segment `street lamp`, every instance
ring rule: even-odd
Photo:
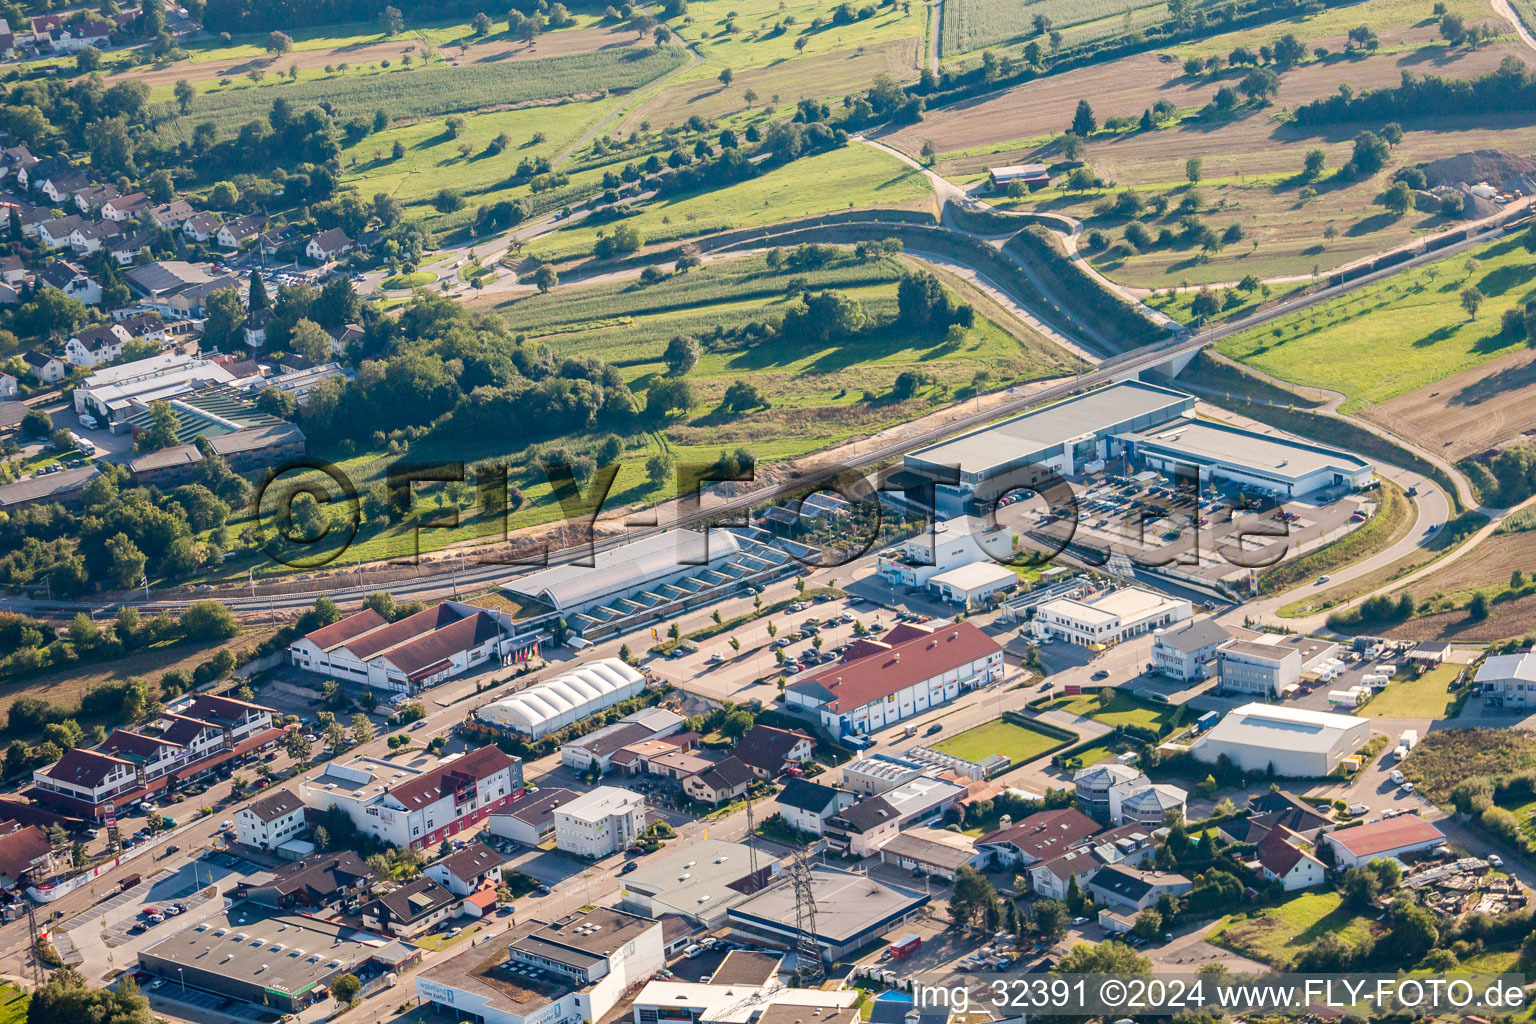
[[[178,966],[178,974],[180,981],[183,994],[185,996],[186,989],[184,977],[184,969]]]

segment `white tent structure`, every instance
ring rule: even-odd
[[[645,688],[645,679],[637,670],[617,658],[607,658],[594,661],[533,686],[506,699],[489,704],[479,710],[476,715],[489,725],[519,733],[536,740],[639,693]]]

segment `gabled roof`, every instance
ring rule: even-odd
[[[214,723],[180,714],[167,713],[162,717],[169,723],[162,731],[162,736],[166,739],[184,746],[192,743],[205,731],[211,729],[218,731],[222,728]]]
[[[1225,641],[1231,638],[1232,633],[1214,619],[1207,618],[1199,621],[1193,621],[1176,630],[1165,631],[1156,639],[1158,644],[1188,654]]]
[[[501,628],[496,619],[488,613],[481,612],[461,619],[392,650],[382,655],[413,680],[429,676],[447,667],[452,656],[477,647],[500,636]]]
[[[791,778],[777,795],[776,800],[780,805],[821,815],[825,814],[829,807],[835,808],[839,798],[838,791],[834,788],[801,778]]]
[[[344,230],[338,227],[317,234],[311,241],[317,245],[325,252],[334,252],[340,250],[352,244],[352,240]]]
[[[387,908],[393,920],[408,923],[436,912],[457,899],[449,890],[423,874],[415,880],[377,898],[363,911],[366,915],[371,908],[376,915],[379,907]]]
[[[1272,831],[1260,841],[1257,848],[1258,858],[1262,866],[1278,878],[1284,879],[1297,864],[1304,860],[1315,859],[1295,844],[1298,838],[1288,830],[1281,828]]]
[[[460,619],[460,615],[444,602],[355,637],[346,643],[347,650],[359,660],[366,661],[403,643],[451,624]]]
[[[1331,841],[1342,847],[1357,858],[1392,852],[1407,847],[1445,840],[1444,832],[1414,813],[1374,821],[1357,827],[1337,830],[1326,834]]]
[[[303,803],[294,792],[286,790],[272,792],[249,805],[247,809],[263,822],[270,822],[303,807]]]
[[[554,788],[541,788],[536,792],[530,792],[492,813],[492,817],[503,815],[515,818],[529,825],[540,827],[553,820],[554,809],[567,804],[581,795],[575,791],[556,787]]]
[[[371,608],[366,608],[308,633],[304,638],[323,651],[328,651],[354,638],[388,623],[387,619]]]
[[[1156,887],[1162,885],[1190,885],[1190,879],[1180,874],[1161,872],[1150,872],[1113,865],[1109,865],[1100,870],[1088,884],[1092,887],[1124,897],[1134,902],[1138,902]]]
[[[476,841],[467,844],[464,849],[456,851],[437,861],[431,866],[445,868],[453,877],[466,881],[471,881],[488,871],[501,865],[503,860],[500,854],[482,842]]]
[[[700,781],[715,791],[729,791],[751,782],[754,776],[750,768],[734,756],[728,756],[697,776]]]
[[[342,889],[354,885],[361,880],[372,880],[376,877],[361,857],[352,850],[315,854],[278,870],[271,882],[249,888],[272,888],[284,896],[302,892],[317,902],[325,902]]]
[[[182,713],[190,717],[204,719],[217,724],[229,723],[236,724],[243,722],[248,714],[255,713],[275,714],[271,708],[233,698],[210,694],[198,694]]]
[[[863,834],[890,822],[899,820],[901,814],[882,796],[874,796],[861,801],[843,810],[834,819],[843,822],[855,832]]]
[[[515,760],[493,745],[482,747],[455,760],[409,780],[389,789],[389,795],[408,810],[414,810],[432,803],[460,787],[489,777],[513,764]]]
[[[37,825],[29,825],[0,836],[0,874],[13,880],[20,880],[37,861],[46,858],[52,850],[45,831]]]
[[[113,772],[120,768],[132,769],[134,765],[129,761],[90,749],[77,747],[66,750],[60,760],[46,771],[48,778],[86,788],[93,788],[101,784]]]
[[[782,771],[791,750],[802,741],[810,741],[810,736],[801,730],[789,730],[756,724],[749,731],[737,744],[731,753],[745,764],[775,775]]]
[[[995,830],[977,839],[978,845],[1005,845],[1013,847],[1026,857],[1037,859],[1051,859],[1078,845],[1100,831],[1101,825],[1073,807],[1037,812],[1007,827]]]
[[[833,713],[845,713],[966,664],[997,654],[1002,647],[971,623],[962,622],[942,627],[905,623],[887,632],[882,640],[862,639],[855,641],[841,662],[819,672],[808,679],[791,685],[789,689],[825,702],[825,709]]]

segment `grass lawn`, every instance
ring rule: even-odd
[[[439,951],[454,945],[477,933],[481,929],[481,925],[468,925],[457,935],[450,937],[445,934],[435,932],[414,940],[417,945],[433,951]]]
[[[1277,967],[1282,966],[1304,947],[1330,931],[1349,944],[1358,944],[1372,933],[1369,920],[1343,907],[1341,896],[1333,891],[1301,894],[1252,918],[1231,915],[1208,936],[1209,941]]]
[[[1361,710],[1365,717],[1417,718],[1443,718],[1451,699],[1448,688],[1456,678],[1461,668],[1457,665],[1443,665],[1430,670],[1415,680],[1393,680]]]
[[[0,1024],[22,1024],[26,1021],[29,998],[28,994],[10,983],[0,986]]]
[[[1217,343],[1218,352],[1282,379],[1344,393],[1348,397],[1340,411],[1352,413],[1474,367],[1525,344],[1525,340],[1501,334],[1500,320],[1504,310],[1519,307],[1536,294],[1536,264],[1520,239],[1511,237],[1474,250],[1471,255],[1424,266],[1268,326],[1238,334]],[[1474,285],[1485,298],[1476,316],[1469,318],[1459,299],[1463,289]]]
[[[617,101],[601,100],[464,114],[464,126],[458,137],[451,137],[442,118],[426,119],[373,134],[343,150],[344,184],[355,188],[365,198],[381,191],[406,204],[421,204],[430,220],[437,212],[426,204],[445,186],[456,189],[469,207],[530,195],[527,183],[512,188],[508,183],[520,161],[544,157],[551,160],[613,108]],[[506,135],[511,142],[503,153],[493,156],[487,148],[499,135]],[[404,148],[404,155],[396,160],[391,152],[398,141]],[[460,151],[461,145],[470,147],[467,158]]]
[[[409,289],[432,283],[436,279],[436,275],[429,271],[419,271],[411,273],[394,275],[381,282],[382,287],[386,289]]]
[[[1002,754],[1018,765],[1035,759],[1061,744],[1061,739],[1011,721],[995,720],[965,731],[933,745],[935,749],[976,763],[993,754]]]
[[[905,37],[922,36],[929,13],[925,4],[877,6],[875,16],[846,25],[828,24],[821,28],[812,28],[813,20],[826,18],[832,5],[823,0],[734,0],[730,3],[706,2],[690,5],[688,25],[678,18],[669,24],[695,46],[703,61],[678,77],[682,80],[716,78],[724,67],[735,72],[823,54],[864,48]],[[805,39],[803,50],[794,49],[799,39]]]
[[[1080,762],[1082,767],[1088,767],[1110,759],[1115,756],[1114,750],[1106,743],[1100,743],[1086,748],[1075,756]]]
[[[796,161],[734,186],[671,198],[648,205],[643,212],[623,222],[638,229],[648,243],[735,228],[774,223],[849,208],[872,206],[913,206],[932,200],[932,189],[922,172],[868,146],[852,144],[836,150]],[[530,246],[531,252],[547,261],[557,262],[589,255],[602,229],[577,223],[539,239]]]
[[[1064,699],[1051,705],[1052,709],[1089,718],[1111,727],[1127,725],[1160,731],[1171,722],[1175,709],[1170,706],[1142,700],[1132,695],[1117,691],[1113,700],[1107,705],[1102,705],[1097,690],[1086,690],[1081,695]]]

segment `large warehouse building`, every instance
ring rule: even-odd
[[[1373,463],[1342,450],[1294,439],[1277,437],[1221,423],[1189,419],[1164,427],[1117,435],[1115,440],[1135,462],[1171,475],[1182,470],[1197,472],[1201,486],[1215,480],[1272,491],[1283,499],[1332,490],[1354,490],[1370,485],[1374,475]]]
[[[1010,489],[1046,482],[1054,475],[1074,476],[1097,471],[1107,458],[1124,457],[1141,466],[1172,475],[1179,472],[1197,473],[1202,485],[1214,481],[1269,491],[1284,499],[1331,490],[1353,490],[1369,485],[1375,473],[1370,461],[1336,448],[1195,419],[1195,397],[1176,390],[1136,380],[1115,383],[963,434],[905,456],[906,470],[937,482],[958,477],[958,483],[936,483],[935,500],[940,515],[970,513],[972,497],[988,503]]]
[[[555,610],[582,639],[593,642],[717,602],[724,594],[748,584],[775,579],[795,568],[789,557],[769,542],[771,535],[756,529],[728,530],[715,528],[708,531],[673,530],[597,552],[592,565],[560,564],[504,583],[501,590],[519,602]]]
[[[905,719],[945,703],[1001,677],[1003,670],[1003,648],[969,621],[938,627],[905,622],[877,639],[866,637],[855,639],[840,662],[788,686],[785,695],[787,705],[818,717],[825,731],[834,736],[862,735],[879,731]]]
[[[510,697],[481,707],[474,717],[493,729],[515,733],[536,740],[599,711],[637,695],[645,689],[646,679],[639,671],[617,658],[605,658],[588,663],[530,687]]]
[[[1052,472],[1064,475],[1078,474],[1109,455],[1109,438],[1118,433],[1148,430],[1193,412],[1196,400],[1188,394],[1134,380],[1105,386],[1074,397],[958,436],[906,455],[905,468],[933,480],[958,471],[958,487],[940,483],[936,489],[941,512],[959,514],[969,496],[979,493],[985,498],[1005,485],[998,478],[1027,466],[1039,469],[1005,486],[1026,485],[1045,480]],[[997,481],[991,489],[986,486],[989,481]]]
[[[1370,738],[1370,721],[1352,716],[1251,702],[1230,711],[1190,748],[1194,758],[1213,764],[1224,754],[1246,772],[1267,772],[1272,765],[1276,775],[1301,778],[1326,776]]]
[[[158,941],[138,954],[141,968],[174,985],[181,985],[271,1007],[276,1013],[296,1013],[323,997],[327,986],[341,975],[350,973],[365,978],[400,969],[421,958],[420,949],[336,922],[308,915],[278,913],[244,901]]]

